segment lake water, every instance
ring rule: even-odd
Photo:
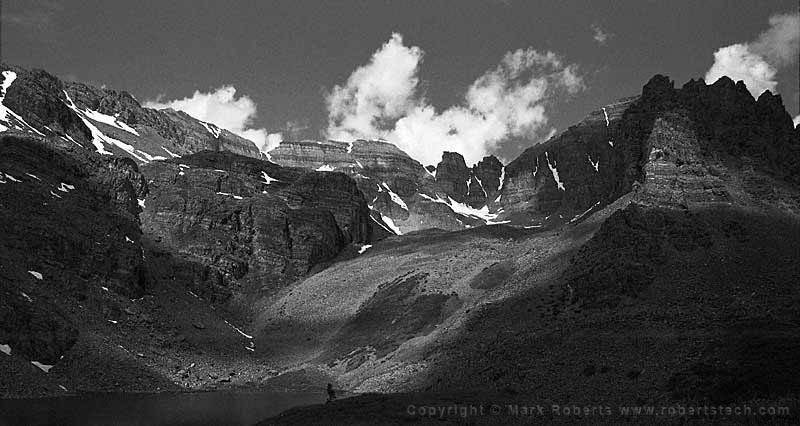
[[[71,426],[152,426],[173,425],[250,426],[259,421],[295,406],[325,403],[326,396],[321,393],[257,393],[207,392],[202,393],[122,394],[99,394],[52,398],[5,400],[0,399],[0,426],[42,426],[46,425]]]

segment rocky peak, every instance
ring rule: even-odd
[[[470,174],[470,169],[468,168],[462,155],[457,152],[443,152],[442,159],[436,167],[436,190],[450,197],[457,202],[464,202],[467,196]]]

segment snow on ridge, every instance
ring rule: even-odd
[[[12,353],[11,347],[7,344],[0,344],[0,352],[1,352],[9,356],[11,356],[11,351]]]
[[[321,171],[330,172],[335,170],[334,167],[331,166],[327,164],[324,164],[315,170],[317,171]]]
[[[587,154],[587,157],[589,162],[595,170],[597,172],[599,172],[599,159],[595,162],[593,162],[591,157],[590,154]]]
[[[558,172],[555,166],[550,163],[549,156],[548,152],[547,151],[545,152],[548,166],[550,169],[552,173],[554,179],[557,185],[558,189],[565,191],[565,187],[563,183],[560,181]]]
[[[43,280],[43,276],[40,272],[29,270],[30,271],[26,271],[29,273],[38,280]]]
[[[37,361],[31,361],[31,365],[32,364],[42,370],[43,372],[48,373],[53,367],[53,365],[49,365],[43,364]]]
[[[608,127],[610,123],[609,118],[607,114],[606,109],[604,106],[602,109],[605,118],[606,126]]]
[[[408,208],[406,204],[399,195],[398,195],[391,190],[385,182],[382,182],[382,186],[386,189],[390,196],[391,200],[405,210],[408,211]]]
[[[264,179],[264,183],[268,185],[272,183],[273,182],[277,182],[281,180],[274,178],[273,178],[269,176],[266,172],[267,171],[262,171],[262,176]]]
[[[138,132],[134,129],[124,122],[120,120],[115,116],[110,116],[88,108],[84,110],[84,114],[89,118],[95,121],[103,123],[119,129],[133,134],[137,136],[140,136]]]

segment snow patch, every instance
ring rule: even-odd
[[[0,85],[0,121],[13,125],[9,120],[9,116],[18,122],[24,124],[30,130],[42,136],[46,136],[38,130],[30,125],[20,116],[5,106],[3,102],[8,89],[17,77],[16,73],[10,70],[2,71],[3,81]],[[8,130],[4,125],[0,125],[0,132]],[[21,130],[26,130],[25,128],[13,126]]]
[[[161,146],[162,149],[169,154],[172,158],[177,158],[181,156],[172,152],[165,147],[163,146]]]
[[[219,138],[221,131],[222,130],[213,124],[200,121],[201,124],[206,128],[208,132],[214,136],[215,138]]]
[[[277,182],[281,180],[274,178],[273,178],[268,175],[265,171],[262,171],[262,176],[264,179],[264,183],[268,185],[272,183],[273,182]]]
[[[140,208],[144,209],[145,207],[145,199],[137,199],[137,202],[140,207]]]
[[[215,194],[221,195],[230,196],[238,200],[242,200],[243,198],[244,197],[240,196],[234,194],[223,192],[218,192]]]
[[[43,372],[48,373],[53,367],[53,365],[49,365],[43,364],[37,361],[31,361],[31,365],[32,364],[42,370]]]
[[[503,188],[505,177],[505,166],[503,166],[501,170],[501,173],[498,187],[497,191],[501,191],[502,187]]]
[[[380,222],[371,215],[370,214],[371,219],[383,229],[387,231],[388,232],[392,232],[391,230],[387,228],[385,224]],[[371,209],[372,209],[371,205],[370,208]]]
[[[24,292],[19,293],[25,298],[27,302],[32,303],[33,301],[33,300],[29,295]]]
[[[38,177],[34,175],[29,173],[25,173],[26,175],[40,181],[42,180]]]
[[[408,211],[408,208],[405,202],[395,193],[391,190],[385,182],[382,182],[382,186],[386,189],[390,196],[391,200],[405,210]]]
[[[0,352],[1,352],[9,356],[11,356],[11,353],[12,351],[10,346],[6,344],[0,344]]]
[[[55,197],[60,199],[63,198],[59,195],[55,193],[51,190],[50,189],[50,194]]]
[[[397,235],[401,235],[403,234],[401,230],[396,226],[391,218],[380,213],[381,217],[381,218],[386,225],[391,229],[391,231]]]
[[[325,171],[327,172],[334,171],[334,167],[331,166],[326,164],[323,164],[323,165],[316,169],[316,171]]]
[[[366,244],[368,245],[363,245],[359,248],[358,252],[359,254],[363,254],[368,249],[372,247],[372,245]]]
[[[347,153],[350,154],[352,152],[353,146],[353,141],[349,142],[348,143]]]
[[[13,176],[9,174],[5,173],[2,174],[6,177],[5,178],[13,182],[20,183],[23,181],[17,179]]]
[[[547,151],[545,152],[548,166],[550,169],[552,173],[554,179],[557,185],[558,189],[565,191],[565,187],[563,183],[560,181],[558,172],[556,168],[556,166],[552,165],[549,159],[549,155]]]
[[[58,189],[59,191],[67,193],[71,190],[73,190],[76,188],[72,185],[70,185],[63,182],[61,182],[61,184],[59,188]]]
[[[133,134],[137,136],[140,136],[138,132],[134,129],[124,122],[120,120],[115,116],[111,116],[89,109],[85,109],[84,114],[89,118],[95,121],[103,123],[119,129]]]
[[[43,275],[39,272],[30,270],[26,272],[30,273],[33,276],[38,280],[43,280]]]
[[[90,130],[92,135],[92,142],[95,147],[97,152],[104,155],[113,155],[113,153],[105,150],[104,144],[115,146],[126,152],[141,162],[146,163],[155,159],[140,150],[138,155],[136,150],[133,146],[106,135],[99,130],[89,119],[87,115],[76,106],[66,91],[63,91],[68,102],[64,103],[76,113]]]
[[[355,160],[355,162],[359,167],[363,169],[365,167],[357,160]]]
[[[448,205],[454,213],[469,217],[476,218],[483,221],[487,224],[492,224],[505,223],[507,222],[493,222],[498,217],[498,213],[490,213],[488,205],[484,205],[481,209],[476,209],[466,204],[458,202],[448,196],[446,200],[439,197],[435,199],[426,194],[420,193],[420,196],[434,202]],[[500,197],[495,200],[499,201]]]
[[[599,172],[599,160],[596,161],[598,162],[593,162],[590,155],[588,153],[587,156],[589,162],[595,170],[597,172]]]
[[[223,321],[237,332],[243,336],[248,339],[253,339],[253,336],[249,335],[245,333],[241,330],[226,320]]]
[[[612,147],[614,147],[614,144],[612,140],[608,140],[608,144]]]
[[[602,109],[605,118],[606,126],[608,127],[610,123],[609,118],[607,114],[606,108],[604,106]]]
[[[125,236],[126,243],[127,242],[132,244],[135,242],[127,236]]]
[[[109,320],[111,319],[107,320],[109,322],[113,324],[118,324],[118,321],[116,320]]]
[[[569,223],[572,223],[582,218],[583,217],[600,204],[600,201],[599,201],[593,205],[581,214],[577,215],[570,220]]]
[[[488,195],[485,190],[481,180],[476,176],[474,178],[478,183],[484,195],[484,197],[487,197]]]

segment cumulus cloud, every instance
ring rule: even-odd
[[[170,108],[182,111],[197,119],[214,124],[251,141],[263,151],[269,150],[278,145],[282,138],[280,133],[270,134],[265,128],[253,128],[252,124],[257,114],[257,106],[251,98],[245,95],[237,97],[235,87],[231,85],[225,85],[207,93],[197,91],[190,97],[163,102],[160,98],[154,101],[145,101],[144,106],[149,108],[160,109]]]
[[[595,23],[590,26],[593,32],[593,37],[594,41],[601,45],[605,45],[608,40],[614,36],[612,34],[605,31],[601,28],[599,24]]]
[[[769,18],[770,27],[754,41],[745,43],[738,43],[720,48],[714,54],[714,63],[705,76],[706,81],[712,82],[723,76],[727,76],[735,81],[743,80],[754,97],[758,97],[765,90],[775,91],[777,84],[776,75],[779,68],[797,61],[798,53],[800,53],[800,13],[775,15]]]
[[[418,47],[405,47],[401,34],[393,34],[385,44],[375,52],[368,63],[354,71],[343,86],[335,86],[326,98],[329,114],[328,137],[337,140],[383,138],[395,144],[423,164],[438,164],[443,151],[457,151],[463,155],[468,164],[473,164],[497,148],[499,144],[511,137],[540,138],[548,119],[545,109],[551,96],[557,93],[574,93],[584,87],[575,65],[565,65],[559,56],[551,52],[539,52],[531,48],[508,52],[497,66],[477,78],[467,89],[461,103],[438,112],[423,95],[418,74],[425,53]]]

